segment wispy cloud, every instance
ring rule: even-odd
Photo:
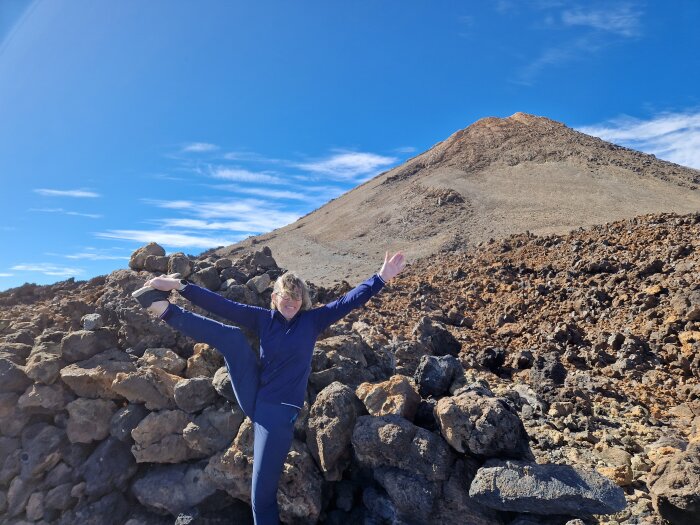
[[[583,8],[578,8],[566,10],[562,12],[561,17],[562,23],[566,26],[582,26],[619,35],[625,37],[635,37],[639,35],[641,31],[641,27],[640,20],[643,13],[639,10],[634,9],[630,4],[623,4],[604,10],[587,10]]]
[[[50,276],[63,277],[78,275],[82,274],[84,270],[80,268],[58,266],[50,263],[21,263],[10,268],[11,270],[20,271],[39,273]]]
[[[298,168],[314,173],[327,176],[331,178],[342,180],[356,179],[360,177],[374,176],[380,170],[396,163],[399,159],[395,157],[389,157],[371,153],[357,152],[338,152],[330,157],[310,162],[306,162],[297,164]]]
[[[191,153],[196,153],[209,152],[214,151],[220,149],[217,145],[209,143],[199,142],[193,142],[195,143],[190,143],[183,146],[182,152]]]
[[[417,151],[417,148],[416,148],[412,146],[405,146],[403,147],[395,148],[394,151],[395,152],[399,154],[408,154],[413,153]]]
[[[85,198],[95,198],[100,197],[100,194],[91,191],[81,190],[60,190],[40,188],[32,190],[36,193],[43,196],[62,197]]]
[[[95,219],[102,218],[102,215],[98,214],[94,214],[84,213],[66,210],[62,208],[31,208],[27,211],[33,212],[52,213],[58,213],[67,215],[84,217],[89,218]]]
[[[544,48],[532,59],[517,70],[512,82],[523,85],[533,85],[538,75],[547,68],[559,67],[575,61],[588,60],[616,42],[642,36],[642,10],[636,7],[635,2],[611,2],[606,9],[598,9],[566,6],[559,2],[531,2],[531,7],[544,12],[542,22],[537,29],[550,32],[548,41],[555,43]],[[578,28],[577,34],[572,35],[573,28]]]
[[[299,192],[283,190],[274,190],[265,188],[243,187],[239,185],[217,185],[213,188],[228,191],[234,191],[238,193],[260,196],[270,200],[287,200],[308,201],[312,196],[305,192]]]
[[[700,110],[675,113],[663,113],[646,120],[626,116],[622,116],[596,125],[581,127],[577,129],[584,133],[602,138],[604,140],[627,146],[641,151],[653,154],[662,159],[693,168],[700,169]]]
[[[101,232],[96,234],[99,238],[133,241],[144,243],[155,242],[164,246],[179,248],[193,248],[208,249],[214,247],[229,245],[241,239],[234,237],[220,237],[196,235],[159,230],[110,230],[106,232]]]
[[[2,272],[1,274],[0,272],[0,277],[11,277],[15,275],[15,274],[10,273],[6,273]]]
[[[280,226],[280,221],[273,217],[262,217],[251,220],[225,221],[217,221],[211,222],[199,219],[161,219],[157,221],[166,229],[171,228],[179,228],[191,230],[209,230],[233,232],[258,232],[276,228]],[[292,215],[296,221],[297,215]]]
[[[283,184],[286,182],[281,178],[268,172],[256,172],[238,168],[217,167],[212,169],[211,174],[213,178],[238,182],[255,183]]]
[[[284,164],[287,162],[282,159],[268,157],[258,153],[247,151],[233,151],[225,154],[224,157],[227,160],[243,162],[249,162],[273,164]]]

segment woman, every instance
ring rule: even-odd
[[[354,309],[364,304],[405,267],[405,258],[399,251],[390,258],[388,251],[380,271],[336,301],[313,309],[306,284],[296,275],[288,272],[275,281],[270,310],[231,301],[215,293],[171,276],[153,278],[133,294],[140,303],[171,326],[196,340],[213,346],[223,355],[235,395],[242,410],[254,423],[254,456],[251,498],[255,525],[280,524],[276,497],[279,478],[292,441],[294,422],[303,405],[314,345],[319,334]],[[174,289],[194,304],[210,312],[256,332],[260,342],[258,355],[253,351],[240,329],[197,315],[167,301],[167,297]]]

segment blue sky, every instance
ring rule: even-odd
[[[168,250],[193,254],[283,226],[377,174],[403,162],[484,116],[505,117],[521,111],[549,117],[592,134],[700,169],[700,3],[694,0],[581,2],[538,0],[505,1],[211,1],[1,0],[0,5],[0,173],[2,178],[0,290],[30,282],[45,284],[72,277],[85,279],[127,266],[130,252],[149,241],[159,242]]]

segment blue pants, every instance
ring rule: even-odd
[[[242,410],[254,423],[254,454],[251,499],[255,525],[279,525],[279,512],[276,498],[279,479],[292,441],[294,423],[299,409],[291,405],[269,402],[257,399],[259,383],[259,369],[256,355],[240,329],[206,318],[183,309],[176,305],[171,304],[162,317],[172,327],[199,342],[204,342],[215,348],[223,355],[236,398]]]

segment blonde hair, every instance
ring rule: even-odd
[[[288,271],[281,276],[275,281],[273,291],[274,294],[287,294],[293,297],[298,297],[300,294],[302,301],[301,310],[306,310],[310,309],[312,305],[308,287],[303,279],[301,279],[295,272]],[[276,310],[277,308],[273,299],[271,299],[271,309]]]

